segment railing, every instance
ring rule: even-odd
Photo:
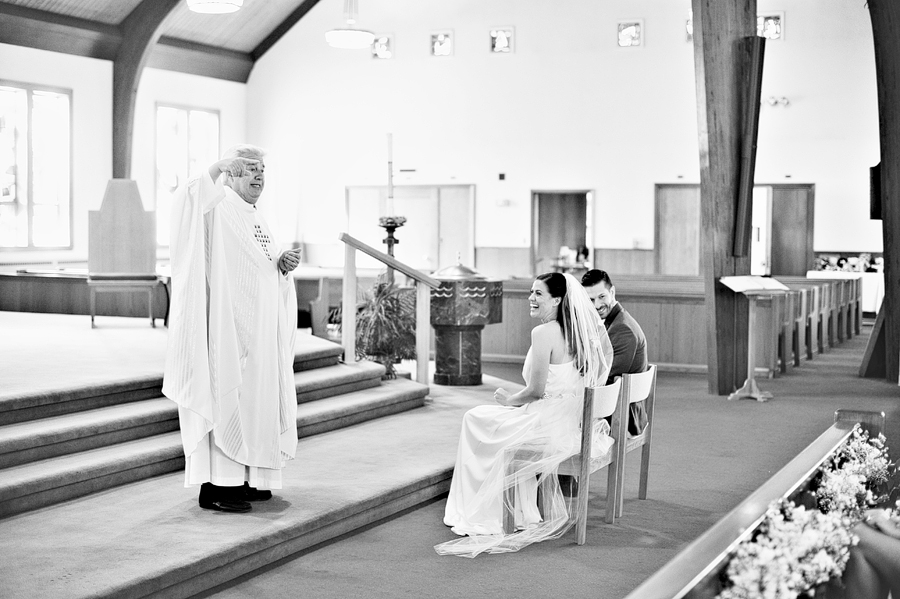
[[[708,599],[716,596],[721,590],[720,575],[727,566],[728,558],[741,541],[749,537],[762,521],[770,503],[778,498],[793,498],[805,490],[810,479],[829,456],[842,446],[851,435],[854,425],[859,422],[873,437],[884,431],[884,413],[852,410],[839,410],[835,413],[834,424],[764,484],[705,533],[690,544],[662,568],[628,595],[625,599]]]
[[[416,381],[428,385],[428,372],[431,328],[430,323],[430,288],[440,288],[440,282],[345,233],[341,233],[339,238],[345,245],[345,255],[342,300],[342,343],[345,361],[354,361],[356,354],[356,315],[357,291],[356,250],[360,251],[382,262],[388,267],[398,271],[413,279],[416,287]]]

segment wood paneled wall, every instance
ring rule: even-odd
[[[678,371],[707,372],[707,360],[703,283],[701,277],[669,277],[616,275],[614,279],[619,301],[640,324],[647,338],[649,359],[663,370]],[[504,283],[503,322],[485,327],[482,336],[482,359],[487,362],[503,362],[522,363],[530,343],[530,332],[537,323],[528,316],[528,296],[532,279],[509,280]]]
[[[0,273],[0,310],[9,311],[90,315],[90,294],[87,282],[87,276],[74,276]],[[96,296],[97,315],[120,316],[146,318],[148,312],[146,291],[134,292],[101,293]],[[167,295],[165,287],[161,285],[154,290],[154,318],[165,318],[167,303]]]
[[[517,277],[529,278],[533,276],[531,261],[531,248],[475,247],[475,269],[486,277],[498,279],[509,279]],[[529,287],[532,282],[529,279]]]
[[[614,278],[619,275],[638,275],[655,274],[655,250],[635,249],[614,249],[594,248],[592,261],[594,266],[607,272]]]

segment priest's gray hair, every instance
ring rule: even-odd
[[[229,148],[223,153],[222,158],[230,158],[239,157],[256,160],[262,160],[266,152],[261,148],[257,146],[249,144],[239,144]]]

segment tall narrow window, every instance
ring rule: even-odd
[[[71,248],[71,92],[18,83],[0,81],[0,249],[20,249]]]
[[[172,194],[190,178],[198,175],[219,158],[219,115],[217,111],[158,105],[156,119],[156,193],[157,239],[160,246],[169,245],[169,227],[172,198]]]

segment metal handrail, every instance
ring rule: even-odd
[[[357,293],[356,251],[361,251],[413,279],[416,287],[416,381],[428,385],[428,372],[431,330],[430,323],[430,288],[440,288],[439,281],[413,268],[345,233],[341,233],[339,238],[345,245],[345,258],[342,297],[342,304],[345,308],[342,312],[342,345],[344,349],[344,358],[346,362],[354,361],[356,354],[356,310],[348,308],[356,305]]]

